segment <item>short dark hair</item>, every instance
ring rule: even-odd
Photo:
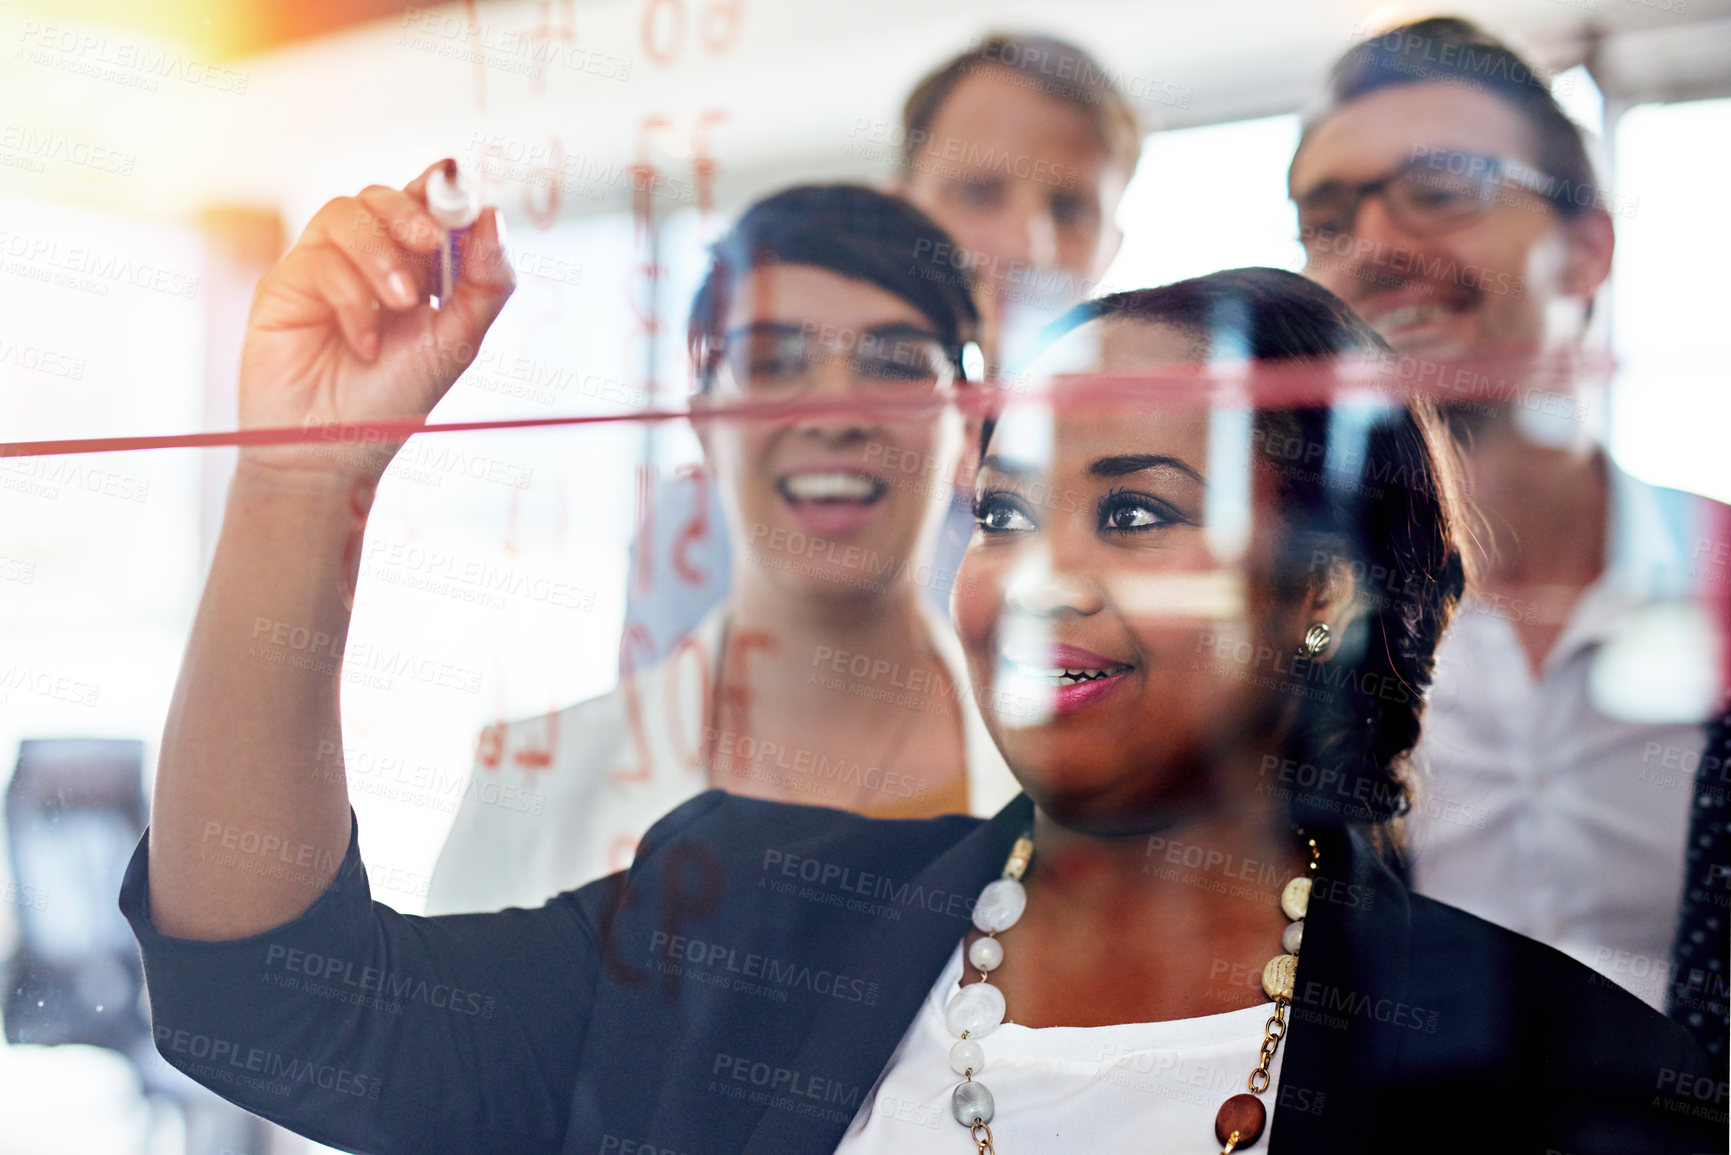
[[[996,68],[1009,72],[1015,79],[1054,98],[1082,109],[1088,116],[1106,153],[1128,173],[1134,171],[1141,152],[1141,132],[1135,113],[1109,72],[1088,51],[1068,42],[1047,36],[993,33],[933,70],[916,85],[903,106],[901,166],[904,174],[913,170],[920,147],[927,139],[944,102],[962,80],[979,68]]]
[[[692,304],[687,327],[687,342],[700,392],[712,385],[718,349],[736,283],[754,268],[777,263],[811,265],[879,287],[912,305],[932,324],[961,378],[964,345],[976,339],[979,320],[969,273],[939,258],[953,250],[953,243],[943,229],[907,201],[857,184],[795,186],[757,201],[712,248],[708,270]]]
[[[1295,664],[1287,688],[1305,701],[1284,754],[1302,764],[1339,771],[1329,789],[1303,789],[1304,774],[1297,775],[1290,804],[1297,821],[1355,822],[1381,829],[1410,809],[1407,762],[1419,736],[1425,693],[1434,672],[1434,651],[1464,590],[1467,574],[1458,539],[1461,520],[1457,461],[1433,403],[1409,399],[1375,416],[1352,452],[1331,455],[1331,438],[1341,438],[1327,406],[1257,409],[1252,432],[1261,465],[1274,476],[1276,498],[1288,528],[1275,567],[1282,594],[1297,596],[1327,578],[1327,569],[1339,560],[1358,573],[1386,575],[1360,594],[1360,612],[1335,644],[1326,678],[1312,680],[1313,664]],[[1046,329],[1050,340],[1097,319],[1170,325],[1215,348],[1225,345],[1260,362],[1325,364],[1338,356],[1390,354],[1389,346],[1338,297],[1304,276],[1269,268],[1241,268],[1083,302]],[[1329,462],[1326,468],[1294,468],[1293,446],[1299,460]],[[1399,852],[1397,836],[1379,838],[1384,851]]]
[[[1332,67],[1320,105],[1307,112],[1295,160],[1315,126],[1341,106],[1384,88],[1436,81],[1481,90],[1503,101],[1521,115],[1532,132],[1536,166],[1556,184],[1545,196],[1562,217],[1577,217],[1588,211],[1600,197],[1583,130],[1566,113],[1551,92],[1546,76],[1508,45],[1471,21],[1455,17],[1434,17],[1400,26],[1361,42],[1346,52]]]

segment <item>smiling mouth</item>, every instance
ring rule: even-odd
[[[836,471],[832,472],[811,472],[784,476],[775,483],[778,493],[790,502],[822,504],[870,504],[881,499],[887,489],[886,484],[880,480],[860,474]]]
[[[1454,316],[1462,311],[1460,307],[1428,302],[1403,305],[1386,311],[1374,314],[1366,318],[1373,327],[1379,330],[1396,330],[1412,326],[1430,323]]]
[[[1022,678],[1055,686],[1075,685],[1107,679],[1130,671],[1133,667],[1124,663],[1102,668],[1041,668],[1012,664],[1012,671]]]

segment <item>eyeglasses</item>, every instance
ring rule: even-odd
[[[1413,235],[1435,235],[1461,228],[1483,217],[1497,204],[1513,203],[1527,193],[1556,204],[1558,179],[1512,160],[1461,152],[1427,151],[1424,156],[1412,158],[1381,179],[1359,183],[1327,182],[1296,198],[1301,242],[1311,249],[1351,232],[1364,198],[1379,195],[1395,223]]]
[[[751,396],[774,397],[791,395],[816,383],[823,363],[833,357],[845,358],[852,383],[869,388],[917,393],[940,391],[955,382],[955,363],[940,336],[909,325],[899,324],[855,331],[776,323],[756,323],[725,333],[717,354],[717,378],[738,393]]]

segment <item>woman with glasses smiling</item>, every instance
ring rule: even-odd
[[[321,737],[340,731],[330,681],[245,657],[252,622],[296,614],[341,637],[343,543],[370,479],[288,451],[244,461],[164,739],[151,833],[130,864],[121,901],[143,948],[158,1049],[181,1070],[310,1137],[358,1151],[687,1155],[694,1151],[938,1155],[1121,1151],[1370,1153],[1724,1151],[1706,1059],[1675,1025],[1561,954],[1407,890],[1372,847],[1401,815],[1435,647],[1464,587],[1449,462],[1428,406],[1368,398],[1333,407],[1335,357],[1387,349],[1337,298],[1299,276],[1245,269],[1088,303],[1063,319],[1050,398],[1019,398],[981,432],[977,519],[954,615],[990,731],[1025,791],[992,817],[890,821],[709,791],[671,812],[647,834],[630,869],[531,910],[419,919],[371,902],[343,781],[304,772]],[[247,413],[306,413],[314,385],[352,420],[407,392],[426,401],[446,385],[415,361],[429,327],[475,341],[510,289],[491,218],[482,218],[447,315],[398,298],[352,346],[308,307],[308,286],[424,276],[410,249],[388,266],[347,267],[354,202],[337,201],[260,290],[243,377]],[[945,335],[946,320],[889,294],[866,309],[829,308],[844,287],[791,263],[712,308],[716,381],[770,368],[813,413],[861,407],[860,333],[892,343]],[[842,488],[801,465],[798,421],[709,434],[710,451],[746,464],[734,501],[762,514]],[[368,202],[371,213],[411,227],[423,211],[416,187]],[[803,346],[783,324],[814,312],[837,329]],[[896,354],[878,365],[900,390],[910,361]],[[1227,398],[1202,367],[1226,362]],[[739,335],[764,339],[734,367]]]
[[[934,542],[950,500],[964,432],[950,400],[967,383],[962,361],[978,325],[968,275],[932,258],[949,249],[942,231],[908,203],[855,185],[787,189],[756,203],[716,245],[689,318],[688,342],[698,388],[692,418],[726,511],[733,566],[730,595],[659,666],[630,671],[614,691],[550,715],[494,727],[484,736],[476,778],[514,782],[518,750],[548,750],[532,784],[546,799],[542,813],[526,816],[467,793],[428,888],[428,911],[435,914],[531,906],[628,864],[643,832],[673,806],[709,787],[761,798],[839,807],[884,818],[994,812],[1015,789],[972,704],[953,630],[933,611],[931,594],[947,602],[956,575],[933,567]],[[709,421],[707,413],[743,404],[760,415],[746,421]]]

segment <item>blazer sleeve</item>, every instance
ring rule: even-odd
[[[256,936],[223,942],[186,941],[157,933],[149,909],[147,835],[133,853],[119,901],[141,947],[156,1047],[169,1062],[192,1078],[250,1111],[324,1144],[361,1153],[420,1155],[428,1151],[557,1152],[567,1129],[579,1056],[595,997],[601,957],[596,927],[603,914],[603,883],[559,896],[541,909],[430,918],[406,916],[372,900],[351,811],[351,840],[335,880],[301,918]]]

